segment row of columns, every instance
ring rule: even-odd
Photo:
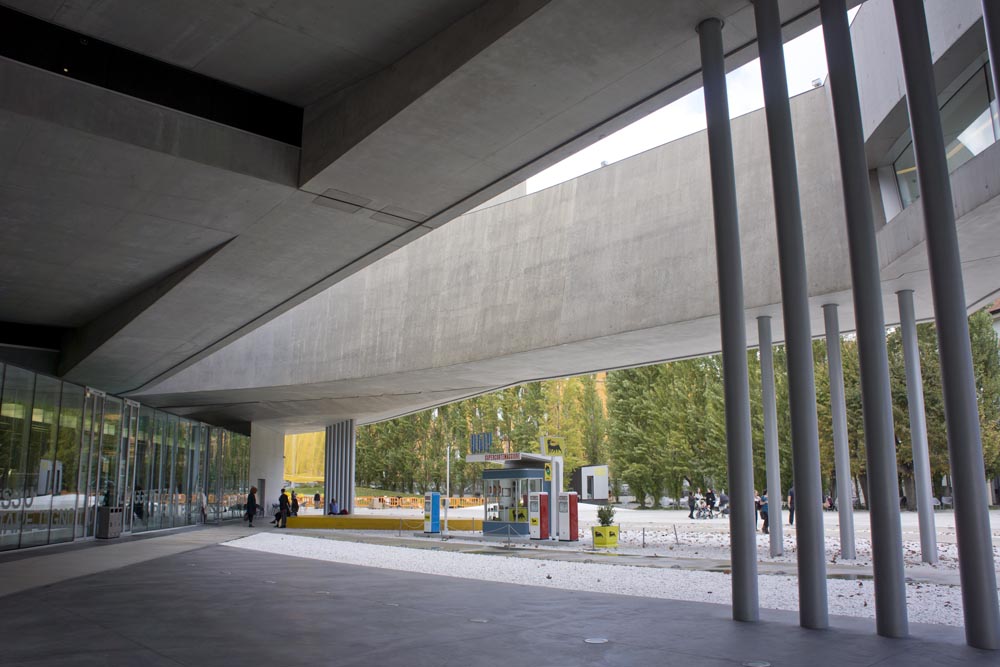
[[[353,419],[348,419],[326,427],[325,432],[325,467],[324,488],[327,507],[324,512],[328,511],[330,500],[337,499],[339,507],[353,514],[355,501],[356,435],[355,423]]]
[[[924,215],[940,357],[955,508],[967,643],[980,648],[1000,649],[1000,625],[979,426],[956,230],[923,2],[894,0]],[[844,199],[860,367],[872,543],[877,634],[905,638],[908,628],[893,420],[880,275],[855,68],[845,0],[820,0]],[[801,626],[814,629],[829,626],[818,439],[806,268],[794,147],[777,0],[754,0],[769,141],[788,370],[794,480],[799,524],[796,533]],[[717,259],[731,511],[733,618],[745,622],[758,620],[757,566],[742,269],[721,21],[711,17],[699,24]],[[853,519],[837,306],[824,306],[843,557],[854,558]],[[898,293],[903,332],[924,556],[936,552],[930,508],[930,483],[911,291]],[[768,490],[780,495],[769,317],[758,319],[761,351]],[[993,56],[995,8],[984,0],[984,20]],[[771,553],[780,552],[780,534],[771,541]]]

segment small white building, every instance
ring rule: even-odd
[[[594,465],[581,467],[574,470],[572,474],[572,488],[576,491],[581,502],[592,501],[606,502],[609,498],[609,465]]]

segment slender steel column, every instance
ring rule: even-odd
[[[897,294],[899,308],[906,378],[912,454],[922,556],[923,562],[934,564],[938,562],[935,522],[932,501],[932,484],[929,459],[922,380],[912,290],[899,290]]]
[[[845,395],[840,340],[840,331],[837,304],[827,304],[823,306],[825,325],[831,409],[837,483],[837,498],[841,545],[841,559],[852,560],[856,559],[853,508],[852,475],[847,437],[847,424]]]
[[[778,439],[772,341],[770,316],[759,316],[757,320],[761,370],[762,398],[766,476],[767,491],[778,494],[772,497],[780,498],[781,478]],[[773,557],[783,555],[783,521],[780,501],[770,504],[770,555]]]
[[[908,631],[894,434],[879,267],[854,61],[844,0],[819,0],[827,57],[844,197],[853,289],[855,319],[860,363],[871,525],[877,632],[883,636],[904,637]]]
[[[731,489],[730,535],[731,541],[733,616],[736,621],[757,621],[759,617],[756,540],[754,522],[752,452],[741,255],[729,111],[725,75],[721,20],[711,17],[698,25],[702,65],[714,215],[719,297],[727,441],[728,476]]]
[[[796,528],[798,578],[800,605],[800,625],[810,628],[826,628],[830,624],[828,616],[821,478],[807,276],[799,196],[797,171],[778,5],[776,0],[755,0],[755,14],[769,143],[788,368],[793,473],[798,524]],[[769,497],[779,499],[770,506],[780,508],[781,486],[771,486],[769,481]]]
[[[985,33],[991,70],[994,96],[1000,100],[1000,93],[996,92],[1000,89],[1000,55],[1000,4],[994,0],[982,0],[982,7]],[[998,104],[995,98],[994,104]]]
[[[967,643],[978,648],[1000,649],[1000,619],[985,482],[985,474],[963,280],[948,166],[946,157],[923,3],[893,0],[907,92],[907,102],[925,221],[926,243],[937,330],[950,465],[954,491],[955,517]]]

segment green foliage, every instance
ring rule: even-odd
[[[597,517],[600,526],[609,526],[613,525],[615,511],[614,507],[609,504],[603,505],[598,508]]]
[[[480,490],[482,465],[465,463],[470,433],[490,432],[513,451],[537,452],[541,435],[562,436],[567,487],[571,471],[580,465],[610,463],[612,488],[618,490],[624,482],[642,506],[658,507],[663,494],[678,498],[685,483],[694,487],[728,489],[724,393],[721,356],[713,356],[611,372],[606,377],[607,415],[598,375],[530,383],[358,430],[357,483],[396,493],[422,493],[427,490],[445,491],[446,445],[451,443],[464,457],[450,462],[453,495]],[[987,475],[1000,475],[1000,356],[991,317],[984,310],[968,318]],[[920,324],[918,336],[932,474],[936,482],[950,473],[936,334],[933,324]],[[856,340],[851,335],[841,339],[852,480],[866,488],[866,466],[859,357]],[[913,467],[901,337],[897,329],[886,335],[900,475],[904,485],[911,483]],[[822,474],[826,491],[834,493],[834,459],[825,340],[812,342]],[[792,484],[791,433],[785,347],[776,346],[774,356],[782,493]],[[756,487],[765,488],[760,364],[757,349],[747,355]]]

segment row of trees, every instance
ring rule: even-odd
[[[721,358],[717,355],[607,373],[606,379],[601,375],[531,383],[359,429],[357,483],[392,490],[414,492],[445,488],[446,448],[450,443],[464,458],[452,461],[452,490],[457,495],[479,490],[482,465],[465,463],[471,433],[491,432],[512,451],[538,451],[540,435],[563,435],[567,476],[576,466],[610,462],[613,483],[626,483],[638,500],[658,506],[662,495],[679,497],[685,484],[727,488],[725,421]],[[990,315],[983,311],[969,318],[985,460],[989,476],[1000,475],[1000,357]],[[941,480],[949,471],[936,333],[932,323],[918,326],[931,464],[937,494],[942,496]],[[913,503],[913,468],[901,334],[893,329],[887,336],[898,462],[904,494]],[[855,339],[841,339],[853,481],[865,496],[866,471],[858,353]],[[834,492],[832,427],[825,341],[816,339],[813,344],[822,473],[827,490]],[[778,412],[778,434],[784,492],[792,481],[790,424],[785,350],[777,345],[774,355]],[[748,352],[755,477],[760,488],[764,486],[763,424],[759,354],[755,349]]]
[[[590,375],[576,378],[529,383],[389,421],[358,428],[356,482],[360,485],[410,492],[445,489],[447,445],[462,458],[451,461],[452,494],[457,495],[479,491],[483,464],[464,462],[472,434],[487,432],[494,433],[494,448],[501,442],[512,451],[538,452],[542,435],[563,435],[566,477],[575,466],[607,461],[606,419],[597,376]]]
[[[683,485],[727,487],[724,402],[721,357],[714,356],[609,373],[608,381],[611,452],[615,473],[641,501],[648,496],[656,507],[662,494],[679,497]],[[1000,475],[1000,361],[997,338],[990,315],[983,310],[969,318],[984,454],[988,476]],[[918,325],[919,354],[922,370],[930,462],[937,495],[947,495],[941,480],[950,473],[935,327],[931,324]],[[901,333],[897,328],[887,334],[887,343],[898,463],[903,493],[912,507],[915,500],[909,417]],[[867,481],[858,350],[854,338],[841,338],[852,480],[865,500]],[[825,340],[816,340],[813,344],[821,466],[825,487],[832,494],[835,486],[832,420]],[[791,430],[788,406],[787,360],[783,346],[777,346],[774,354],[781,474],[785,493],[792,482]],[[766,486],[759,352],[751,349],[748,353],[755,479],[759,488]]]

